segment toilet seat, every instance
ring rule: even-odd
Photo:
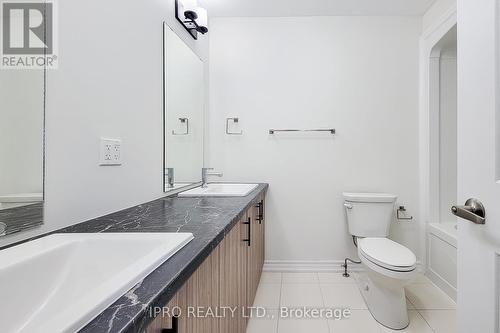
[[[404,246],[393,241],[387,238],[364,238],[358,240],[358,248],[359,254],[372,263],[380,267],[391,271],[402,272],[410,272],[416,269],[416,257],[413,252]]]

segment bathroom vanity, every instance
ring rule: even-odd
[[[256,203],[245,211],[242,216],[211,253],[195,271],[166,305],[163,309],[153,309],[152,313],[160,312],[157,318],[146,329],[146,333],[160,333],[164,328],[173,328],[172,317],[172,311],[178,307],[180,316],[176,319],[178,327],[177,332],[230,333],[245,332],[248,320],[249,310],[253,303],[264,263],[264,195],[260,194]]]
[[[245,197],[186,197],[170,196],[137,206],[60,230],[56,233],[112,233],[129,232],[192,233],[194,237],[190,242],[79,331],[83,333],[106,332],[160,332],[164,329],[170,329],[172,323],[169,315],[162,315],[164,307],[179,306],[184,314],[189,307],[211,308],[236,307],[241,308],[252,305],[264,262],[265,197],[268,185],[261,184]],[[245,332],[247,321],[244,315],[236,315],[223,318],[189,318],[183,315],[178,318],[178,332],[209,333],[225,332],[230,333]]]
[[[179,329],[170,332],[214,333],[223,332],[231,333],[246,332],[248,308],[252,306],[264,263],[265,218],[264,213],[267,184],[257,184],[256,188],[245,197],[189,197],[169,196],[66,228],[23,242],[17,246],[8,246],[2,254],[2,276],[9,286],[3,293],[17,301],[2,311],[0,330],[25,332],[161,332],[172,327],[171,313],[174,307],[182,311],[175,320]],[[47,269],[42,274],[40,267]],[[229,309],[236,311],[233,316]],[[17,276],[25,276],[21,281]],[[210,310],[214,315],[206,314]],[[197,316],[192,314],[201,311]]]

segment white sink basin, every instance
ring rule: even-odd
[[[0,251],[0,293],[3,301],[0,302],[0,332],[38,332],[42,333],[75,332],[79,330],[194,238],[189,233],[95,233],[93,234],[57,234],[48,236]]]
[[[196,188],[183,192],[182,192],[177,196],[182,197],[204,197],[202,196],[211,197],[242,197],[247,195],[255,189],[259,184],[215,184],[208,184],[206,188],[200,187]]]

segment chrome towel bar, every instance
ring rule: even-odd
[[[274,129],[270,129],[269,132],[270,135],[274,134],[278,132],[329,132],[333,135],[334,134],[336,134],[336,129],[280,129],[282,130]]]

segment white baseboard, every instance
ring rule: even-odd
[[[264,266],[263,270],[269,272],[341,272],[344,270],[342,266],[345,262],[342,260],[337,260],[305,261],[283,260],[266,260]],[[349,263],[348,268],[349,271],[362,271],[362,265]]]
[[[430,268],[426,271],[425,275],[439,288],[443,291],[451,298],[456,302],[457,300],[457,289],[454,287],[443,278],[437,273],[432,270],[432,268]]]
[[[342,266],[345,262],[342,260],[331,260],[309,261],[281,260],[266,260],[264,264],[263,270],[267,272],[343,272],[344,268]],[[348,263],[348,272],[358,272],[364,270],[363,266],[359,264]],[[422,272],[422,266],[420,262],[417,262],[417,270]]]

